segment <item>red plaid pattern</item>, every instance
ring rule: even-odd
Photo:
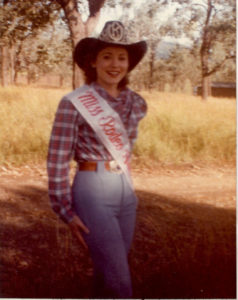
[[[78,161],[101,161],[113,159],[104,146],[99,140],[95,133],[66,96],[65,95],[60,102],[56,113],[51,135],[48,152],[47,163],[49,190],[49,195],[51,203],[53,209],[63,221],[68,222],[73,218],[74,212],[72,208],[71,189],[69,179],[69,164],[71,159]],[[112,97],[101,87],[94,82],[92,85],[95,89],[111,106],[120,116],[125,127],[132,147],[136,139],[138,123],[146,115],[147,106],[143,98],[128,88],[124,89],[116,99]]]

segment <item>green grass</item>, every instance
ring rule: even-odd
[[[185,95],[155,92],[151,93],[142,93],[148,104],[148,114],[140,124],[139,136],[134,149],[134,155],[140,163],[150,160],[173,163],[190,162],[194,161],[228,163],[226,162],[235,162],[236,152],[236,105],[234,100],[211,98],[205,103],[196,97]],[[12,164],[19,165],[31,162],[43,162],[46,158],[49,138],[53,120],[57,105],[62,96],[69,91],[65,90],[11,87],[12,88],[0,88],[0,111],[1,115],[0,122],[0,164]]]

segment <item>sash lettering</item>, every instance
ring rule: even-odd
[[[123,143],[121,139],[122,135],[122,133],[117,132],[116,128],[115,127],[115,119],[111,116],[107,117],[103,117],[100,119],[99,120],[99,125],[107,136],[108,136],[111,142],[113,143],[117,150],[121,150],[123,147]]]
[[[130,145],[126,131],[120,117],[100,95],[92,88],[90,86],[84,85],[84,86],[74,91],[67,96],[72,103],[85,119],[93,129],[112,156],[117,162],[125,174],[128,181],[132,188],[132,183],[129,171],[130,151]]]
[[[79,100],[89,112],[92,116],[95,116],[102,112],[104,112],[103,111],[98,104],[98,101],[89,91],[83,95],[78,97]]]

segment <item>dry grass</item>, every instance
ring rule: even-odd
[[[0,97],[1,101],[0,112],[1,116],[0,123],[0,164],[6,163],[13,164],[24,164],[25,162],[34,161],[34,162],[45,159],[47,151],[49,137],[53,119],[57,104],[62,95],[66,91],[54,89],[21,88],[17,87],[12,87],[10,88],[0,89]]]
[[[148,103],[149,109],[147,117],[141,122],[139,138],[135,148],[134,153],[140,163],[151,159],[164,162],[176,162],[207,161],[235,162],[236,136],[236,102],[228,99],[209,99],[207,104],[192,96],[157,92],[149,93],[142,93]],[[10,88],[0,88],[0,95],[1,102],[0,111],[1,115],[0,126],[0,164],[16,164],[20,165],[30,161],[35,162],[45,160],[52,123],[57,104],[62,96],[69,91],[57,89],[45,89],[12,87]]]
[[[204,162],[235,162],[236,148],[236,105],[235,101],[223,98],[221,99],[211,98],[206,102],[201,101],[200,98],[181,94],[176,94],[153,92],[152,94],[145,92],[142,94],[147,101],[149,107],[147,117],[141,122],[139,136],[136,147],[134,152],[141,160],[151,158],[157,161],[178,163],[183,162],[201,161]]]

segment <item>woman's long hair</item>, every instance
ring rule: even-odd
[[[96,81],[97,79],[96,67],[92,67],[92,63],[95,62],[98,54],[104,47],[97,47],[94,52],[88,55],[85,60],[83,69],[85,78],[85,83],[87,84],[91,84],[91,83]],[[123,89],[129,84],[128,74],[119,82],[118,87],[118,89],[122,90]]]

